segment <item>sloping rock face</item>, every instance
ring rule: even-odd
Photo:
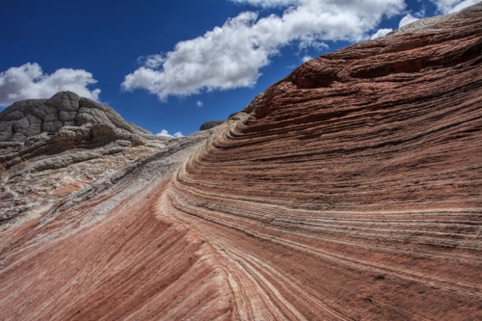
[[[152,135],[147,131],[127,122],[110,107],[79,96],[71,92],[61,92],[48,99],[18,101],[0,113],[0,224],[30,213],[45,213],[58,201],[73,192],[89,185],[100,177],[125,167],[134,160],[144,155],[155,152],[166,147],[169,140]]]
[[[0,315],[7,320],[418,320],[482,320],[482,8],[481,3],[452,16],[424,21],[384,38],[362,43],[309,61],[255,99],[252,104],[225,123],[159,151],[110,176],[108,186],[100,183],[72,194],[66,201],[43,216],[7,227],[0,236]]]

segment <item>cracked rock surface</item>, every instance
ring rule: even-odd
[[[20,216],[47,211],[53,204],[71,193],[87,186],[102,176],[111,174],[123,168],[136,159],[164,148],[169,144],[169,139],[155,136],[143,129],[127,122],[110,107],[79,96],[71,92],[60,92],[49,99],[18,101],[0,113],[0,223],[9,221]]]

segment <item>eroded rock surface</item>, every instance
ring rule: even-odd
[[[200,126],[200,131],[207,130],[215,127],[225,122],[222,120],[214,120],[212,121],[208,121],[204,123]]]
[[[62,130],[66,131],[73,130],[77,127],[87,128],[93,131],[97,130],[104,135],[95,135],[97,132],[89,132],[77,139],[85,143],[117,140],[120,139],[137,141],[134,136],[150,135],[149,132],[133,124],[128,123],[110,107],[96,102],[87,98],[80,97],[76,94],[71,92],[61,92],[48,99],[25,100],[14,103],[0,114],[0,141],[24,142],[27,138],[43,133],[54,134]]]
[[[133,124],[128,123],[110,107],[79,96],[71,92],[61,92],[48,99],[18,101],[0,113],[0,223],[31,213],[44,213],[58,201],[71,193],[89,185],[97,179],[123,168],[136,159],[164,148],[168,145],[168,139],[157,137]]]
[[[5,228],[0,236],[0,315],[7,320],[427,320],[482,320],[482,41],[482,3],[452,16],[423,23],[383,38],[358,44],[309,61],[259,96],[247,108],[213,129],[179,141],[73,194],[44,215]]]

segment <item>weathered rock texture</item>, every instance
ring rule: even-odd
[[[207,130],[215,127],[225,122],[222,120],[214,120],[212,121],[208,121],[204,123],[200,126],[200,131]]]
[[[80,97],[73,92],[61,92],[48,99],[26,100],[14,103],[0,114],[0,141],[10,141],[19,142],[24,141],[28,138],[42,133],[53,134],[63,130],[73,130],[72,127],[81,127],[90,129],[87,135],[77,138],[83,142],[92,140],[94,142],[111,141],[116,139],[139,140],[133,136],[142,136],[150,133],[135,125],[128,123],[110,107],[96,102],[87,98]]]
[[[168,139],[157,137],[133,124],[128,123],[110,107],[69,92],[60,92],[49,99],[20,101],[0,112],[0,224],[22,215],[27,216],[31,213],[41,213],[46,211],[58,201],[73,192],[89,185],[98,178],[114,172],[126,166],[132,161],[144,155],[155,152],[166,147]]]
[[[70,195],[67,201],[45,215],[4,229],[0,237],[0,315],[7,320],[426,320],[481,320],[482,312],[482,3],[423,28],[410,28],[381,39],[361,43],[308,62],[256,98],[250,106],[214,129],[181,141],[111,176],[109,186],[100,183]]]

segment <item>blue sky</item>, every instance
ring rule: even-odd
[[[156,133],[181,133],[185,135],[195,132],[204,121],[224,119],[229,115],[242,109],[259,93],[288,74],[305,60],[375,36],[381,36],[405,23],[424,17],[453,12],[482,0],[194,0],[158,1],[151,0],[121,1],[99,0],[67,1],[15,0],[0,3],[0,110],[14,101],[29,98],[47,98],[60,90],[70,90],[107,104],[114,108],[127,120]]]

